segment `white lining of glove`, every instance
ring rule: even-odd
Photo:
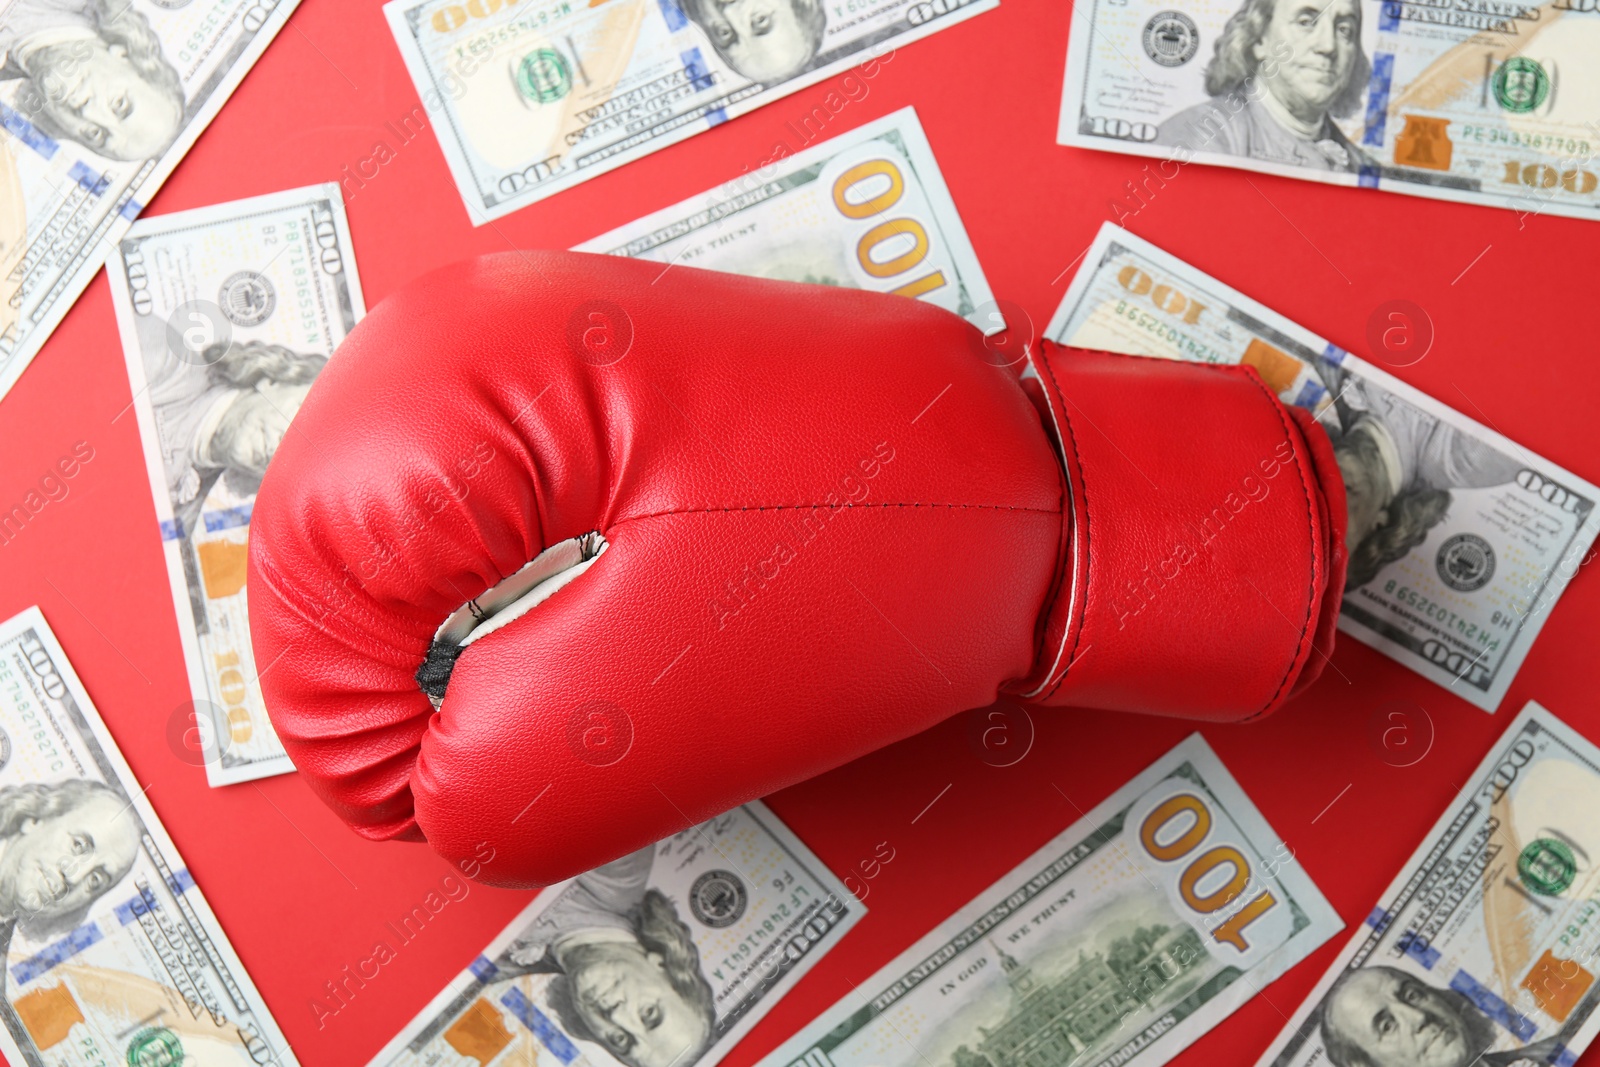
[[[521,568],[451,614],[436,632],[435,640],[463,647],[499,629],[527,613],[586,571],[609,546],[601,533],[591,532],[550,546]]]

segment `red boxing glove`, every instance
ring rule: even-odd
[[[251,631],[267,706],[282,741],[305,779],[355,830],[371,838],[425,839],[454,862],[495,851],[479,877],[498,886],[548,885],[997,698],[1146,711],[1217,721],[1262,716],[1316,676],[1331,647],[1343,567],[1344,494],[1326,437],[1304,413],[1283,408],[1248,367],[1216,368],[1043,346],[1027,391],[964,320],[916,300],[579,254],[529,253],[488,256],[433,273],[382,303],[349,337],[316,383],[269,467],[251,519]]]

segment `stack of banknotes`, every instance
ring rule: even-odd
[[[331,183],[140,220],[141,209],[295,9],[296,0],[0,0],[0,398],[102,264],[106,265],[191,688],[175,737],[216,787],[294,770],[265,713],[249,631],[245,558],[255,494],[270,457],[317,376],[366,309],[339,185]],[[991,333],[1007,327],[914,110],[839,123],[902,45],[996,6],[997,0],[778,0],[608,0],[532,7],[509,0],[391,0],[383,10],[474,226],[841,73],[821,104],[788,124],[795,141],[719,185],[579,246],[585,251],[818,284],[874,289],[937,304]],[[1288,847],[1197,733],[1069,825],[762,1061],[764,1067],[1146,1067],[1167,1062],[1346,927]],[[1152,157],[1143,189],[1198,161],[1542,213],[1592,217],[1600,207],[1600,26],[1591,0],[1522,6],[1490,0],[1247,0],[1205,8],[1144,0],[1089,0],[1072,8],[1059,140]],[[1111,223],[1084,254],[1045,335],[1054,342],[1139,356],[1252,366],[1285,402],[1307,409],[1330,433],[1349,500],[1351,564],[1340,629],[1489,712],[1497,710],[1540,628],[1600,533],[1600,489],[1365,361]],[[286,1064],[298,1062],[37,608],[0,624],[0,1051],[14,1064]],[[1600,1028],[1600,748],[1530,702],[1454,796],[1417,800],[1445,810],[1258,1064],[1306,1067],[1572,1065]],[[752,803],[541,893],[372,1059],[372,1064],[712,1067],[863,917],[867,906],[764,806]],[[634,1030],[585,1009],[594,956],[565,950],[595,933],[670,961],[647,1027]],[[115,73],[121,96],[94,97]],[[840,209],[871,198],[872,216]],[[1195,527],[1196,550],[1219,530]]]

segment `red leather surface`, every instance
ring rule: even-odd
[[[1071,530],[1064,586],[1049,609],[1045,650],[1031,678],[1007,690],[1039,704],[1139,711],[1213,721],[1244,721],[1265,716],[1318,676],[1331,648],[1338,592],[1343,587],[1343,491],[1324,431],[1280,405],[1251,368],[1174,364],[1058,346],[1046,340],[1035,363],[1054,417],[1071,488]],[[1193,421],[1227,430],[1195,436]]]
[[[957,316],[912,300],[589,255],[500,253],[436,271],[373,310],[328,364],[271,465],[252,516],[252,639],[272,670],[261,678],[268,709],[303,778],[368,837],[424,836],[447,859],[467,860],[487,843],[497,855],[482,879],[510,887],[551,884],[994,699],[999,683],[1026,674],[1035,656],[1035,622],[1054,579],[1062,521],[1061,478],[1037,415],[1009,371],[990,362],[979,333]],[[599,530],[610,545],[586,573],[535,610],[465,648],[436,715],[412,678],[443,619],[554,543]],[[612,347],[596,357],[581,341],[593,313],[606,318]]]
[[[993,289],[1045,323],[1100,222],[1111,218],[1342,346],[1368,356],[1367,322],[1386,300],[1411,299],[1429,314],[1436,336],[1428,357],[1393,373],[1590,480],[1600,477],[1599,371],[1587,318],[1594,281],[1583,260],[1595,225],[1194,166],[1164,185],[1148,181],[1144,160],[1053,144],[1071,12],[1050,0],[1003,0],[999,9],[893,53],[865,96],[836,115],[827,135],[915,104]],[[39,603],[303,1064],[326,1067],[365,1063],[527,903],[528,892],[478,888],[446,907],[320,1028],[310,1004],[453,871],[426,846],[371,842],[351,833],[297,774],[215,791],[167,746],[167,723],[189,697],[171,596],[107,285],[97,278],[0,407],[0,502],[16,503],[81,440],[94,457],[0,554],[0,615]],[[485,227],[470,227],[431,133],[401,144],[390,128],[418,105],[376,0],[307,0],[147,210],[154,215],[366,172],[346,190],[362,286],[373,303],[429,270],[477,253],[575,244],[760,165],[779,141],[799,147],[788,124],[838,90],[827,82]],[[865,888],[870,913],[723,1062],[747,1067],[1195,728],[1177,720],[1066,708],[1033,715],[1033,745],[1016,765],[991,767],[973,750],[965,715],[774,796],[771,806],[831,866]],[[1202,732],[1348,924],[1361,921],[1518,707],[1535,697],[1589,737],[1600,738],[1591,649],[1600,620],[1600,584],[1586,565],[1556,606],[1497,715],[1489,716],[1356,642],[1340,641],[1320,681],[1282,713],[1248,725],[1203,726]],[[1173,1061],[1174,1067],[1250,1064],[1336,954],[1338,937]],[[1402,767],[1378,739],[1397,709],[1421,757]],[[888,839],[897,859],[868,881],[860,866]],[[391,162],[372,164],[378,140],[397,150]]]

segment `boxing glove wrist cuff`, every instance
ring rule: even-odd
[[[1248,366],[1211,367],[1081,350],[1045,342],[1030,358],[1067,488],[1061,568],[1040,628],[1040,656],[1032,672],[1007,690],[1030,702],[1144,711],[1213,720],[1242,720],[1267,714],[1318,675],[1331,648],[1344,567],[1342,487],[1326,437],[1303,412],[1283,406]]]

